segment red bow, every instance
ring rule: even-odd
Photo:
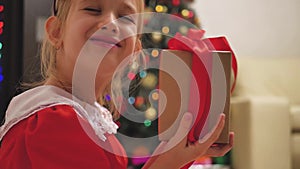
[[[230,46],[229,42],[227,41],[226,37],[215,37],[211,38],[203,39],[204,33],[205,35],[205,30],[191,29],[190,28],[186,36],[184,36],[177,32],[173,38],[169,40],[168,45],[169,49],[176,50],[190,51],[197,55],[198,57],[202,55],[207,55],[207,52],[212,51],[230,51],[232,55],[232,66],[234,78],[234,81],[231,90],[232,93],[234,89],[236,84],[237,72],[238,67],[237,66],[237,61],[234,53]]]

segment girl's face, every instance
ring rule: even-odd
[[[64,28],[63,26],[61,41],[61,49],[59,49],[56,58],[57,63],[56,63],[58,72],[61,78],[70,85],[72,82],[73,70],[77,59],[83,46],[88,42],[90,42],[104,49],[107,48],[108,52],[99,66],[96,78],[96,92],[99,93],[108,85],[115,70],[119,63],[126,57],[133,53],[136,47],[137,38],[134,36],[124,39],[125,34],[128,34],[128,31],[136,31],[137,25],[135,18],[126,15],[137,13],[136,0],[72,0],[70,9]]]

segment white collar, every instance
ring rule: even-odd
[[[101,140],[105,141],[106,139],[105,134],[116,134],[118,126],[113,122],[111,114],[108,110],[100,105],[96,102],[92,105],[77,99],[71,94],[60,88],[53,86],[48,85],[44,85],[29,90],[13,98],[8,107],[5,118],[5,122],[0,128],[0,141],[8,131],[16,124],[22,120],[45,108],[50,107],[56,105],[68,105],[72,106],[77,114],[81,117],[89,122],[90,126],[94,129],[95,133]],[[73,100],[74,97],[76,101]]]

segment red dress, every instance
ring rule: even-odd
[[[127,159],[123,148],[114,135],[109,135],[106,140],[114,150],[121,152],[122,156],[118,156],[103,149],[91,140],[83,130],[78,120],[77,115],[72,106],[66,105],[58,105],[43,109],[39,111],[27,118],[22,120],[11,128],[3,138],[0,149],[0,168],[3,169],[83,169],[121,169],[127,167]]]

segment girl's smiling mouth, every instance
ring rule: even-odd
[[[115,47],[119,48],[121,47],[121,43],[120,45],[119,40],[116,39],[111,37],[105,36],[101,36],[98,35],[90,37],[90,39],[89,40],[98,45],[109,48],[115,48]]]

